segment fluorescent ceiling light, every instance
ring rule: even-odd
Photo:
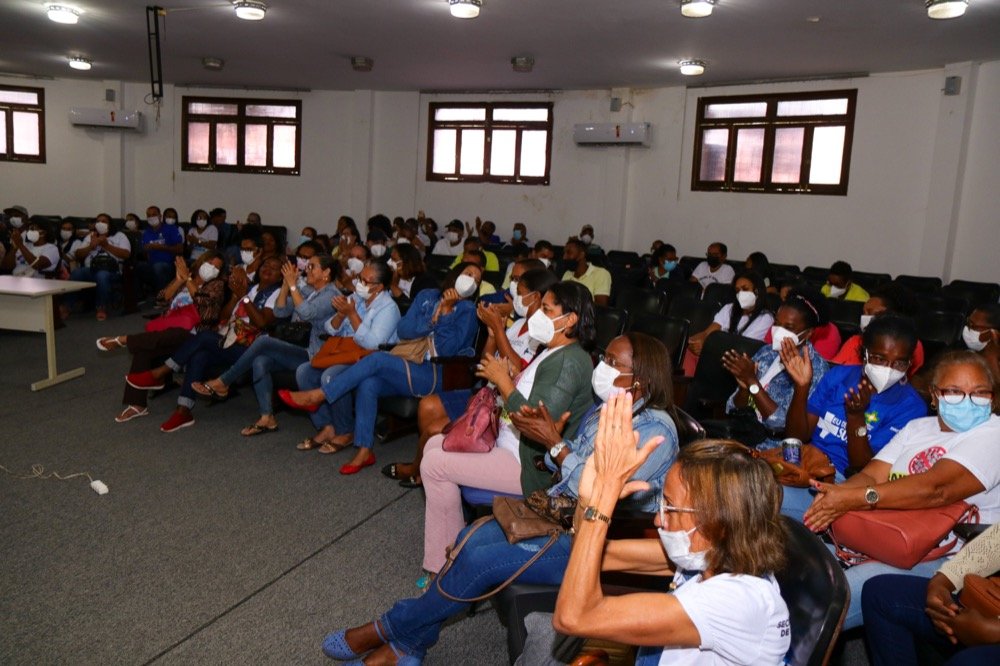
[[[449,0],[450,9],[451,15],[457,18],[470,19],[478,17],[483,3],[483,0]]]
[[[695,76],[703,74],[705,70],[705,62],[701,60],[684,60],[679,63],[681,73],[686,76]]]
[[[264,18],[268,7],[266,3],[261,0],[236,0],[233,4],[237,17],[244,20],[258,21]]]
[[[964,15],[968,4],[968,0],[926,0],[926,7],[929,19],[947,19],[956,18]]]
[[[55,22],[65,24],[77,24],[81,11],[73,7],[66,5],[50,4],[46,6],[48,18]]]
[[[683,16],[690,18],[699,18],[711,15],[716,0],[681,0],[681,12]]]
[[[87,71],[91,69],[92,65],[92,61],[89,59],[81,57],[72,57],[69,61],[69,66],[74,69],[83,71]]]

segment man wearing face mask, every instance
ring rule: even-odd
[[[827,282],[821,289],[824,296],[837,299],[864,303],[870,298],[870,294],[863,288],[853,281],[853,270],[850,264],[844,261],[836,261],[830,268]]]
[[[478,237],[468,237],[463,244],[463,253],[455,258],[450,267],[454,267],[463,261],[467,261],[466,255],[475,252],[481,253],[486,263],[483,267],[486,272],[498,272],[500,268],[499,260],[495,253],[485,250],[482,243]]]
[[[596,306],[605,306],[609,304],[611,285],[611,277],[610,272],[587,261],[587,249],[585,244],[580,240],[569,239],[564,247],[563,256],[563,263],[566,269],[562,276],[562,281],[572,281],[584,285],[591,292]]]
[[[709,285],[717,283],[724,284],[731,284],[735,277],[735,271],[732,267],[725,263],[728,255],[728,249],[725,243],[715,242],[708,246],[706,253],[706,260],[698,264],[691,276],[690,281],[700,284],[703,290]]]
[[[463,223],[459,220],[455,219],[448,223],[445,236],[436,243],[433,248],[432,254],[446,256],[452,256],[456,257],[463,253],[463,244],[462,242],[464,227]]]
[[[141,283],[147,287],[147,293],[157,293],[173,280],[175,272],[175,258],[183,254],[184,240],[180,230],[176,225],[163,224],[160,208],[154,205],[147,208],[146,212],[147,228],[142,232],[141,243],[147,259],[137,265],[137,272]]]
[[[95,216],[92,232],[82,239],[73,252],[75,260],[81,265],[70,274],[70,280],[92,282],[96,283],[95,296],[96,316],[99,321],[106,319],[108,308],[111,302],[113,284],[121,273],[121,265],[131,255],[131,245],[124,233],[112,229],[111,217],[106,212]],[[71,294],[67,296],[67,305],[76,301],[79,294]]]
[[[389,248],[389,240],[385,233],[379,229],[375,229],[368,234],[366,242],[371,258],[386,261]]]

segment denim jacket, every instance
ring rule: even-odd
[[[471,356],[475,353],[473,346],[478,323],[475,304],[469,300],[463,299],[456,303],[452,312],[439,318],[436,323],[431,322],[438,303],[441,299],[441,291],[437,289],[424,289],[419,292],[406,314],[400,321],[396,332],[400,340],[418,339],[433,334],[435,350],[438,356]]]
[[[398,341],[396,329],[400,320],[399,308],[388,291],[383,291],[375,297],[370,305],[356,293],[348,297],[354,300],[356,310],[362,321],[356,332],[347,316],[336,329],[332,324],[332,318],[326,322],[325,329],[331,336],[344,337],[353,337],[355,342],[362,348],[374,350],[384,343],[394,343]]]

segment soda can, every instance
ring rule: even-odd
[[[801,465],[802,441],[796,438],[787,438],[781,441],[783,459],[787,462],[794,465]]]

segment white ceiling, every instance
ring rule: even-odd
[[[555,89],[663,86],[810,77],[850,72],[879,72],[936,68],[952,62],[1000,60],[1000,0],[971,0],[965,17],[946,21],[928,20],[923,0],[720,0],[712,16],[701,19],[682,18],[678,0],[488,0],[477,20],[451,18],[446,0],[268,0],[270,8],[263,22],[237,20],[227,0],[162,0],[167,12],[161,50],[165,83],[312,89],[442,90]],[[0,73],[101,80],[149,81],[145,5],[137,0],[72,0],[85,12],[77,25],[59,25],[46,18],[43,0],[4,0],[0,5]],[[677,60],[699,58],[708,62],[706,74],[693,80],[677,73]],[[533,73],[513,73],[510,58],[529,54],[537,60]],[[361,54],[375,59],[372,73],[354,73],[347,58]],[[93,59],[91,71],[78,73],[65,64],[72,54]],[[227,61],[222,72],[205,71],[200,62],[207,55]]]

